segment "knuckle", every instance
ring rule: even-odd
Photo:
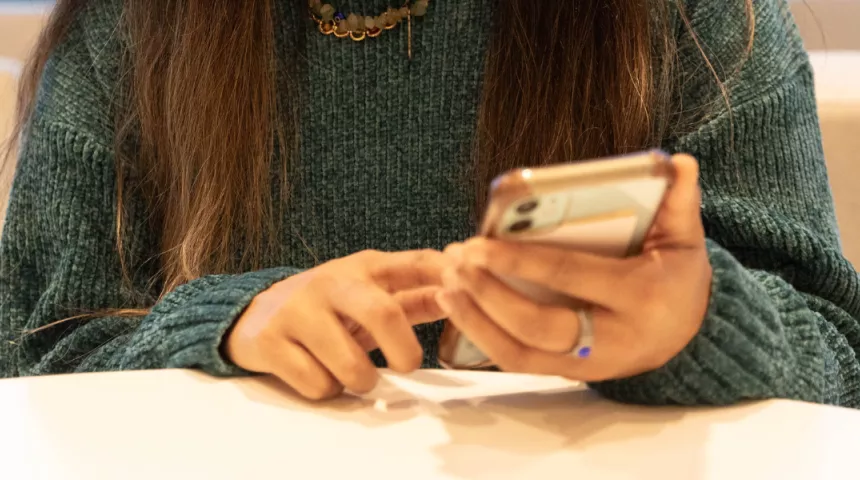
[[[309,384],[304,394],[308,398],[312,400],[324,400],[337,395],[342,391],[342,387],[332,380],[326,379],[315,383]]]
[[[575,263],[570,255],[554,255],[546,259],[550,266],[548,270],[548,274],[549,278],[559,280],[565,280],[569,277],[571,272],[575,271]]]
[[[355,258],[363,262],[370,263],[377,261],[384,254],[380,250],[374,249],[368,249],[361,251],[354,255]]]
[[[364,393],[368,392],[374,388],[377,382],[377,377],[376,373],[373,369],[368,367],[366,362],[354,357],[350,356],[342,360],[341,373],[341,380],[345,386],[354,392],[359,393]]]
[[[301,382],[312,384],[319,383],[316,378],[317,377],[316,372],[312,367],[310,363],[304,359],[299,357],[300,358],[294,358],[292,362],[286,367],[290,369],[295,377]]]
[[[323,400],[335,396],[341,392],[344,388],[340,384],[328,375],[314,375],[312,381],[307,383],[306,394],[310,399],[317,400]]]
[[[338,383],[329,375],[324,374],[317,369],[313,368],[307,361],[301,360],[292,362],[290,365],[281,366],[290,370],[291,375],[284,375],[283,378],[293,378],[296,384],[287,383],[305,397],[312,400],[322,400],[336,395],[342,390],[342,386]]]
[[[436,250],[428,248],[423,249],[415,251],[415,259],[417,263],[429,263],[443,261],[446,257],[442,253]]]
[[[344,389],[343,385],[335,381],[331,383],[331,388],[328,393],[323,399],[328,399],[336,397],[343,393]]]
[[[258,324],[250,328],[250,330],[247,334],[256,348],[264,358],[272,358],[277,356],[288,336],[288,325],[284,320],[285,316],[279,311],[260,319]]]
[[[389,362],[389,367],[399,373],[410,373],[420,368],[423,362],[423,351],[419,348],[414,348],[407,351],[403,352],[402,357],[397,363]]]
[[[420,262],[424,261],[429,258],[430,258],[430,254],[427,249],[417,249],[419,250],[415,250],[412,252],[413,260],[416,262]]]
[[[264,326],[257,336],[255,344],[256,343],[257,348],[265,358],[272,358],[280,349],[284,338],[279,334],[273,326],[273,322],[270,322]]]
[[[368,315],[371,321],[383,327],[402,321],[403,316],[403,312],[400,306],[392,302],[381,302],[369,307]]]
[[[523,372],[527,371],[527,366],[529,362],[528,352],[523,347],[512,345],[501,349],[496,360],[497,365],[503,370],[509,372]]]
[[[339,285],[339,276],[336,275],[328,269],[321,269],[308,279],[307,285],[309,289],[317,291],[331,291],[337,289]]]
[[[432,313],[436,316],[443,316],[444,314],[436,300],[436,295],[437,290],[433,290],[420,297],[420,309],[417,313]]]
[[[466,281],[469,290],[477,296],[482,296],[486,294],[489,286],[487,278],[482,276],[482,272],[476,267],[466,266],[464,265],[457,268],[455,271],[457,277]]]
[[[416,252],[415,264],[419,267],[416,272],[422,284],[436,283],[437,279],[436,276],[441,274],[441,269],[446,265],[447,259],[445,255],[438,251],[430,249],[423,249]]]
[[[301,394],[307,398],[311,400],[321,400],[325,398],[327,391],[321,388],[314,384],[309,384],[301,390]]]

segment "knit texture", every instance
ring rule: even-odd
[[[5,377],[54,373],[176,367],[199,368],[218,376],[244,373],[219,355],[223,336],[255,295],[280,280],[323,261],[370,248],[390,251],[442,247],[475,232],[469,209],[474,193],[460,180],[468,166],[480,95],[483,59],[495,0],[436,1],[414,28],[415,60],[405,60],[406,29],[391,30],[373,41],[351,42],[320,35],[308,19],[295,24],[297,2],[284,2],[283,32],[305,29],[307,103],[301,119],[301,157],[294,168],[283,258],[269,258],[267,271],[201,277],[170,292],[143,318],[104,317],[74,320],[33,332],[49,323],[83,313],[133,305],[147,281],[147,269],[134,270],[135,292],[125,291],[115,247],[115,201],[112,106],[118,82],[117,67],[122,46],[116,32],[119,1],[93,1],[52,56],[41,83],[35,116],[23,142],[0,251],[0,371]],[[662,368],[633,378],[594,384],[602,394],[620,401],[655,404],[726,404],[748,399],[780,397],[860,407],[860,283],[855,269],[842,257],[821,146],[810,65],[783,0],[756,0],[756,40],[751,56],[737,75],[730,75],[745,53],[746,19],[742,0],[688,1],[686,10],[702,45],[727,84],[730,109],[720,100],[719,91],[692,38],[677,22],[680,47],[679,95],[686,110],[708,104],[711,112],[694,130],[665,139],[664,149],[691,153],[701,161],[702,211],[714,275],[711,303],[700,332],[684,351]],[[129,228],[131,256],[141,262],[157,254],[157,236],[138,217]],[[439,322],[416,328],[425,350],[425,367],[435,367]],[[389,3],[381,0],[340,1],[343,11],[373,12]]]

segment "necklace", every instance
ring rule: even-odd
[[[400,8],[389,8],[375,17],[362,15],[354,13],[345,14],[336,10],[330,3],[322,3],[322,0],[309,0],[309,8],[312,19],[316,22],[321,33],[339,38],[350,38],[357,42],[370,38],[378,37],[384,30],[391,30],[405,20],[407,27],[407,53],[410,60],[413,56],[412,49],[412,17],[423,17],[427,12],[430,0],[415,0],[414,5],[409,0]]]

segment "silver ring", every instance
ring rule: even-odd
[[[575,310],[579,320],[579,334],[577,343],[569,354],[580,359],[588,358],[591,355],[594,338],[593,327],[593,319],[590,309],[584,308],[579,308]]]

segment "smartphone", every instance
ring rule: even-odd
[[[670,155],[662,151],[654,150],[625,156],[543,167],[514,170],[497,177],[491,186],[489,203],[479,232],[482,236],[514,242],[527,242],[569,248],[607,256],[622,257],[639,254],[674,175]],[[494,367],[491,361],[450,322],[446,320],[439,346],[439,360],[442,367],[456,369],[485,369]],[[576,308],[579,303],[576,299],[520,279],[499,277],[509,286],[540,303]]]

